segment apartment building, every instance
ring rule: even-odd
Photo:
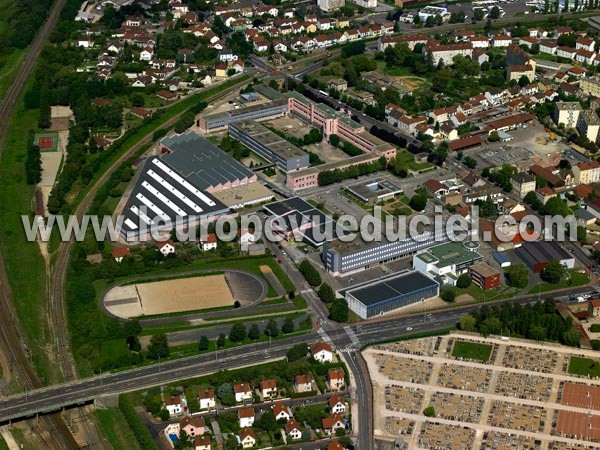
[[[570,128],[575,128],[578,122],[580,113],[583,109],[579,103],[580,102],[557,102],[555,108],[553,116],[554,121],[557,125],[564,124],[565,127]]]

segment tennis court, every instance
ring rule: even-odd
[[[54,132],[50,132],[46,133],[35,133],[34,138],[34,145],[38,146],[42,152],[56,152],[58,149],[58,133]]]

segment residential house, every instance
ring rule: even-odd
[[[582,49],[588,51],[594,51],[595,49],[595,41],[592,39],[587,37],[581,36],[577,38],[576,43],[576,49],[578,50]]]
[[[152,111],[139,107],[133,107],[130,112],[134,116],[143,119],[152,115]]]
[[[329,390],[339,390],[344,388],[345,384],[345,374],[343,368],[329,368],[327,376],[327,382]]]
[[[430,179],[423,183],[423,185],[430,194],[434,195],[438,199],[448,194],[449,192],[448,188],[439,181],[434,179]]]
[[[346,401],[338,394],[334,394],[329,398],[328,403],[331,413],[338,414],[342,415],[346,413],[348,405]]]
[[[262,380],[260,383],[260,387],[261,393],[263,400],[272,398],[276,397],[278,393],[277,384],[275,379],[269,379],[267,380]]]
[[[417,125],[427,122],[427,118],[424,116],[413,117],[400,113],[399,117],[395,118],[393,112],[388,119],[388,120],[392,125],[397,127],[406,133],[415,136],[417,133]]]
[[[115,260],[116,262],[120,263],[125,257],[130,256],[130,249],[127,247],[113,247],[112,252],[112,256]]]
[[[570,47],[563,46],[559,46],[556,51],[556,56],[569,59],[572,60],[574,59],[577,52],[577,49]]]
[[[195,450],[211,450],[211,437],[209,436],[195,436],[193,441],[194,449]]]
[[[335,413],[330,416],[322,419],[322,428],[323,432],[327,435],[334,435],[338,429],[345,429],[345,424],[343,418],[339,414]]]
[[[277,404],[276,404],[272,407],[272,411],[277,421],[281,419],[289,420],[292,416],[292,414],[291,410],[287,404],[279,403]]]
[[[156,92],[156,96],[160,98],[161,100],[170,101],[174,100],[177,96],[177,95],[173,93],[166,90],[160,90]]]
[[[241,444],[244,449],[254,447],[256,444],[256,439],[255,434],[253,429],[247,427],[242,429],[241,429],[238,436]]]
[[[248,383],[242,383],[240,384],[234,384],[234,390],[235,398],[237,403],[245,402],[245,401],[253,399],[252,391]]]
[[[157,244],[157,248],[162,254],[165,257],[171,254],[175,254],[175,247],[174,243],[170,238],[166,241],[158,242]]]
[[[504,48],[509,46],[512,42],[512,37],[504,35],[497,35],[493,37],[492,42],[492,46],[495,48]]]
[[[293,440],[298,440],[302,438],[302,430],[301,426],[296,420],[292,418],[292,419],[288,420],[286,424],[285,425],[285,432],[288,437]]]
[[[550,187],[549,186],[546,186],[539,188],[535,191],[536,193],[537,198],[544,204],[551,198],[555,197],[557,195],[555,191]]]
[[[328,450],[345,450],[344,446],[340,444],[341,443],[337,440],[333,440],[328,444],[327,449]]]
[[[543,53],[555,55],[557,53],[558,45],[555,41],[553,41],[545,39],[540,41],[540,53]]]
[[[313,386],[315,383],[313,376],[310,374],[303,374],[295,376],[294,387],[297,393],[301,393],[310,392],[314,390]]]
[[[312,357],[317,361],[321,363],[332,362],[333,360],[333,352],[332,347],[328,344],[322,341],[314,343],[310,347],[310,352]]]
[[[242,408],[238,410],[238,419],[240,428],[250,427],[254,424],[255,418],[255,412],[253,408]]]
[[[164,404],[171,417],[182,414],[187,407],[187,403],[184,395],[177,395],[175,396],[168,396],[164,398]]]
[[[209,250],[216,249],[217,247],[217,237],[215,233],[208,233],[208,234],[202,237],[200,242],[203,251],[207,251]]]
[[[201,410],[208,409],[216,407],[216,401],[215,394],[213,389],[206,389],[200,391],[198,396],[199,400],[199,407]]]
[[[180,430],[186,431],[187,435],[192,437],[205,435],[204,434],[206,430],[204,417],[199,417],[185,416],[179,422],[180,426]]]

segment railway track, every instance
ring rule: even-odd
[[[0,343],[9,360],[12,374],[23,388],[27,390],[42,386],[29,360],[15,310],[13,293],[11,289],[2,253],[3,249],[0,241]],[[31,75],[44,45],[58,21],[66,0],[56,0],[48,15],[47,19],[36,35],[13,82],[9,88],[0,106],[0,157],[2,156],[4,144],[10,123],[17,106],[17,102],[28,79]],[[79,448],[65,423],[58,413],[51,416],[41,418],[39,422],[30,424],[31,428],[38,430],[37,434],[41,445],[52,450],[65,448],[70,450]]]

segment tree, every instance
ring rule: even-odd
[[[157,359],[160,357],[166,357],[169,355],[169,351],[168,340],[166,334],[161,333],[151,336],[150,340],[150,344],[148,347],[148,356],[152,359]]]
[[[530,84],[530,80],[529,79],[526,75],[522,75],[519,79],[518,81],[518,85],[521,87],[524,87]]]
[[[435,417],[435,410],[433,406],[429,406],[424,409],[423,414],[427,417]]]
[[[241,450],[242,446],[238,441],[235,434],[228,434],[227,438],[224,442],[224,450]]]
[[[460,329],[464,331],[470,332],[475,331],[476,327],[476,320],[472,315],[468,314],[461,316],[460,320],[459,321]]]
[[[306,343],[300,343],[295,345],[288,350],[286,354],[287,361],[292,362],[296,361],[306,356],[308,347]]]
[[[347,322],[349,315],[349,310],[348,305],[345,299],[338,299],[334,300],[329,311],[329,318],[337,322]]]
[[[335,294],[333,290],[329,284],[325,283],[323,283],[320,287],[318,291],[318,295],[321,300],[325,303],[332,303],[335,299]]]
[[[270,319],[264,331],[265,335],[269,336],[270,337],[277,337],[279,334],[279,330],[276,321],[272,319]]]
[[[205,351],[209,349],[210,343],[209,339],[204,335],[203,334],[200,338],[198,347],[199,349],[199,351]]]
[[[422,194],[415,194],[410,200],[409,205],[413,210],[417,211],[421,211],[425,209],[427,202],[427,196]]]
[[[494,20],[499,18],[500,16],[500,10],[498,6],[495,6],[491,9],[490,14],[490,19]]]
[[[554,284],[558,283],[563,277],[565,273],[564,267],[562,265],[558,260],[550,260],[540,275],[543,280],[549,283]]]
[[[441,291],[440,296],[441,299],[447,302],[454,302],[456,297],[456,292],[454,288],[452,287],[447,287]]]
[[[338,146],[340,142],[340,137],[335,134],[331,134],[329,137],[330,144],[336,147]]]
[[[475,21],[478,21],[483,20],[485,13],[483,9],[481,8],[474,8],[473,11],[473,16]]]
[[[224,333],[220,333],[217,340],[217,347],[221,348],[225,346],[226,340],[226,336]]]
[[[246,329],[243,323],[239,322],[233,325],[230,331],[229,336],[229,340],[232,342],[240,342],[246,339],[247,334],[246,333]]]
[[[461,289],[465,289],[469,287],[471,284],[471,277],[466,273],[462,273],[458,278],[456,284],[457,287]]]
[[[132,106],[137,107],[143,107],[145,103],[145,101],[144,96],[138,93],[136,93],[131,96],[131,102]]]
[[[300,272],[311,286],[318,286],[322,283],[321,277],[319,273],[309,261],[305,258],[300,264],[298,268]]]
[[[225,406],[226,405],[230,406],[236,403],[235,395],[233,386],[229,383],[223,383],[218,387],[217,392],[217,396]]]
[[[256,324],[252,324],[248,332],[248,336],[251,340],[255,340],[259,339],[260,335],[260,331],[258,325]]]
[[[265,431],[270,432],[276,431],[279,427],[279,426],[272,411],[268,411],[263,413],[259,420],[257,421],[256,426],[257,426]]]
[[[508,282],[509,286],[521,289],[525,288],[527,286],[529,277],[528,270],[524,264],[516,264],[509,267],[507,271],[508,278]]]
[[[288,334],[293,332],[294,330],[294,323],[291,317],[286,317],[281,328],[281,329],[284,334]]]
[[[489,135],[488,140],[491,142],[495,142],[499,141],[500,138],[498,132],[494,130]]]

